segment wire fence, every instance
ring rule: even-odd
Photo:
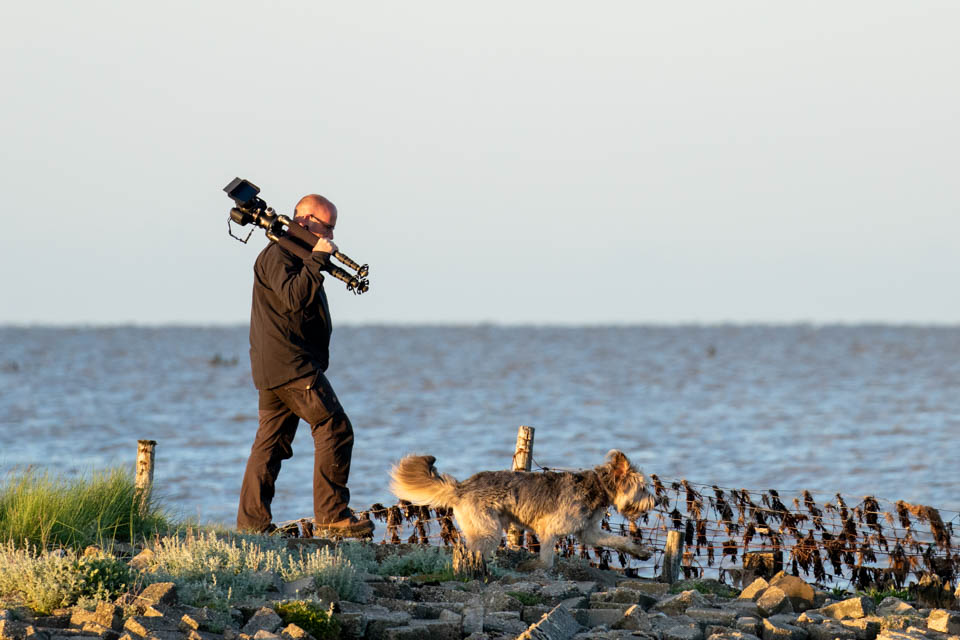
[[[656,577],[661,573],[667,533],[672,530],[682,533],[682,568],[685,578],[714,578],[736,585],[750,575],[771,575],[782,569],[825,586],[845,582],[858,588],[904,588],[911,580],[935,575],[943,582],[954,582],[960,570],[960,548],[954,541],[954,526],[960,519],[960,512],[867,496],[854,501],[838,493],[827,500],[817,500],[811,492],[802,490],[789,497],[776,490],[736,489],[681,480],[664,480],[653,474],[649,478],[656,506],[634,522],[609,511],[601,527],[649,546],[655,554],[645,563],[608,548],[587,548],[572,538],[559,540],[556,551],[563,557],[581,557],[601,568],[619,568],[630,577]],[[401,501],[391,506],[375,503],[364,514],[385,524],[377,542],[384,544],[453,545],[461,538],[450,509],[434,509]],[[531,551],[539,552],[539,541],[528,531],[521,545]]]

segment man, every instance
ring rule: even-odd
[[[348,507],[350,494],[347,486],[354,438],[351,424],[324,373],[328,366],[331,324],[321,271],[337,248],[333,241],[338,209],[323,196],[312,194],[301,199],[295,209],[294,220],[319,238],[309,258],[302,260],[273,242],[263,249],[255,262],[250,334],[252,378],[259,392],[259,426],[243,478],[237,520],[238,529],[269,533],[275,530],[270,507],[282,461],[292,456],[292,443],[300,418],[309,423],[315,445],[313,484],[315,525],[345,537],[366,537],[373,533],[373,523],[368,519],[358,520]]]

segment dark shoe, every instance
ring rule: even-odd
[[[273,523],[268,524],[266,527],[259,531],[255,532],[260,535],[287,538],[295,538],[300,536],[296,522],[279,527]]]
[[[336,522],[325,524],[316,523],[315,528],[315,535],[323,537],[328,536],[347,538],[371,538],[375,528],[371,520],[366,517],[360,520],[351,515],[350,517]]]

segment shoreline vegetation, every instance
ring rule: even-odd
[[[83,636],[114,640],[302,640],[332,638],[470,638],[474,640],[508,638],[613,638],[644,637],[648,640],[822,640],[836,637],[845,640],[943,640],[960,634],[960,613],[953,593],[883,592],[848,594],[839,589],[824,591],[786,574],[754,580],[741,591],[712,580],[683,581],[670,585],[652,580],[630,579],[615,571],[598,569],[577,558],[559,558],[553,571],[523,569],[530,557],[526,551],[499,551],[486,581],[459,579],[453,573],[450,548],[421,545],[395,545],[251,535],[174,520],[158,501],[139,495],[132,474],[117,467],[73,480],[32,469],[10,473],[0,481],[0,640],[82,640]]]

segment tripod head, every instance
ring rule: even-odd
[[[277,213],[262,199],[258,197],[260,189],[252,183],[238,177],[233,180],[223,189],[236,205],[231,209],[228,221],[228,234],[246,245],[253,232],[253,228],[244,239],[234,234],[231,221],[242,227],[251,223],[264,229],[266,237],[302,259],[308,259],[317,241],[317,237],[288,217]],[[330,262],[324,267],[332,276],[346,283],[347,289],[355,294],[361,294],[369,290],[369,268],[367,264],[360,265],[338,250],[332,256],[357,274],[353,275]]]

